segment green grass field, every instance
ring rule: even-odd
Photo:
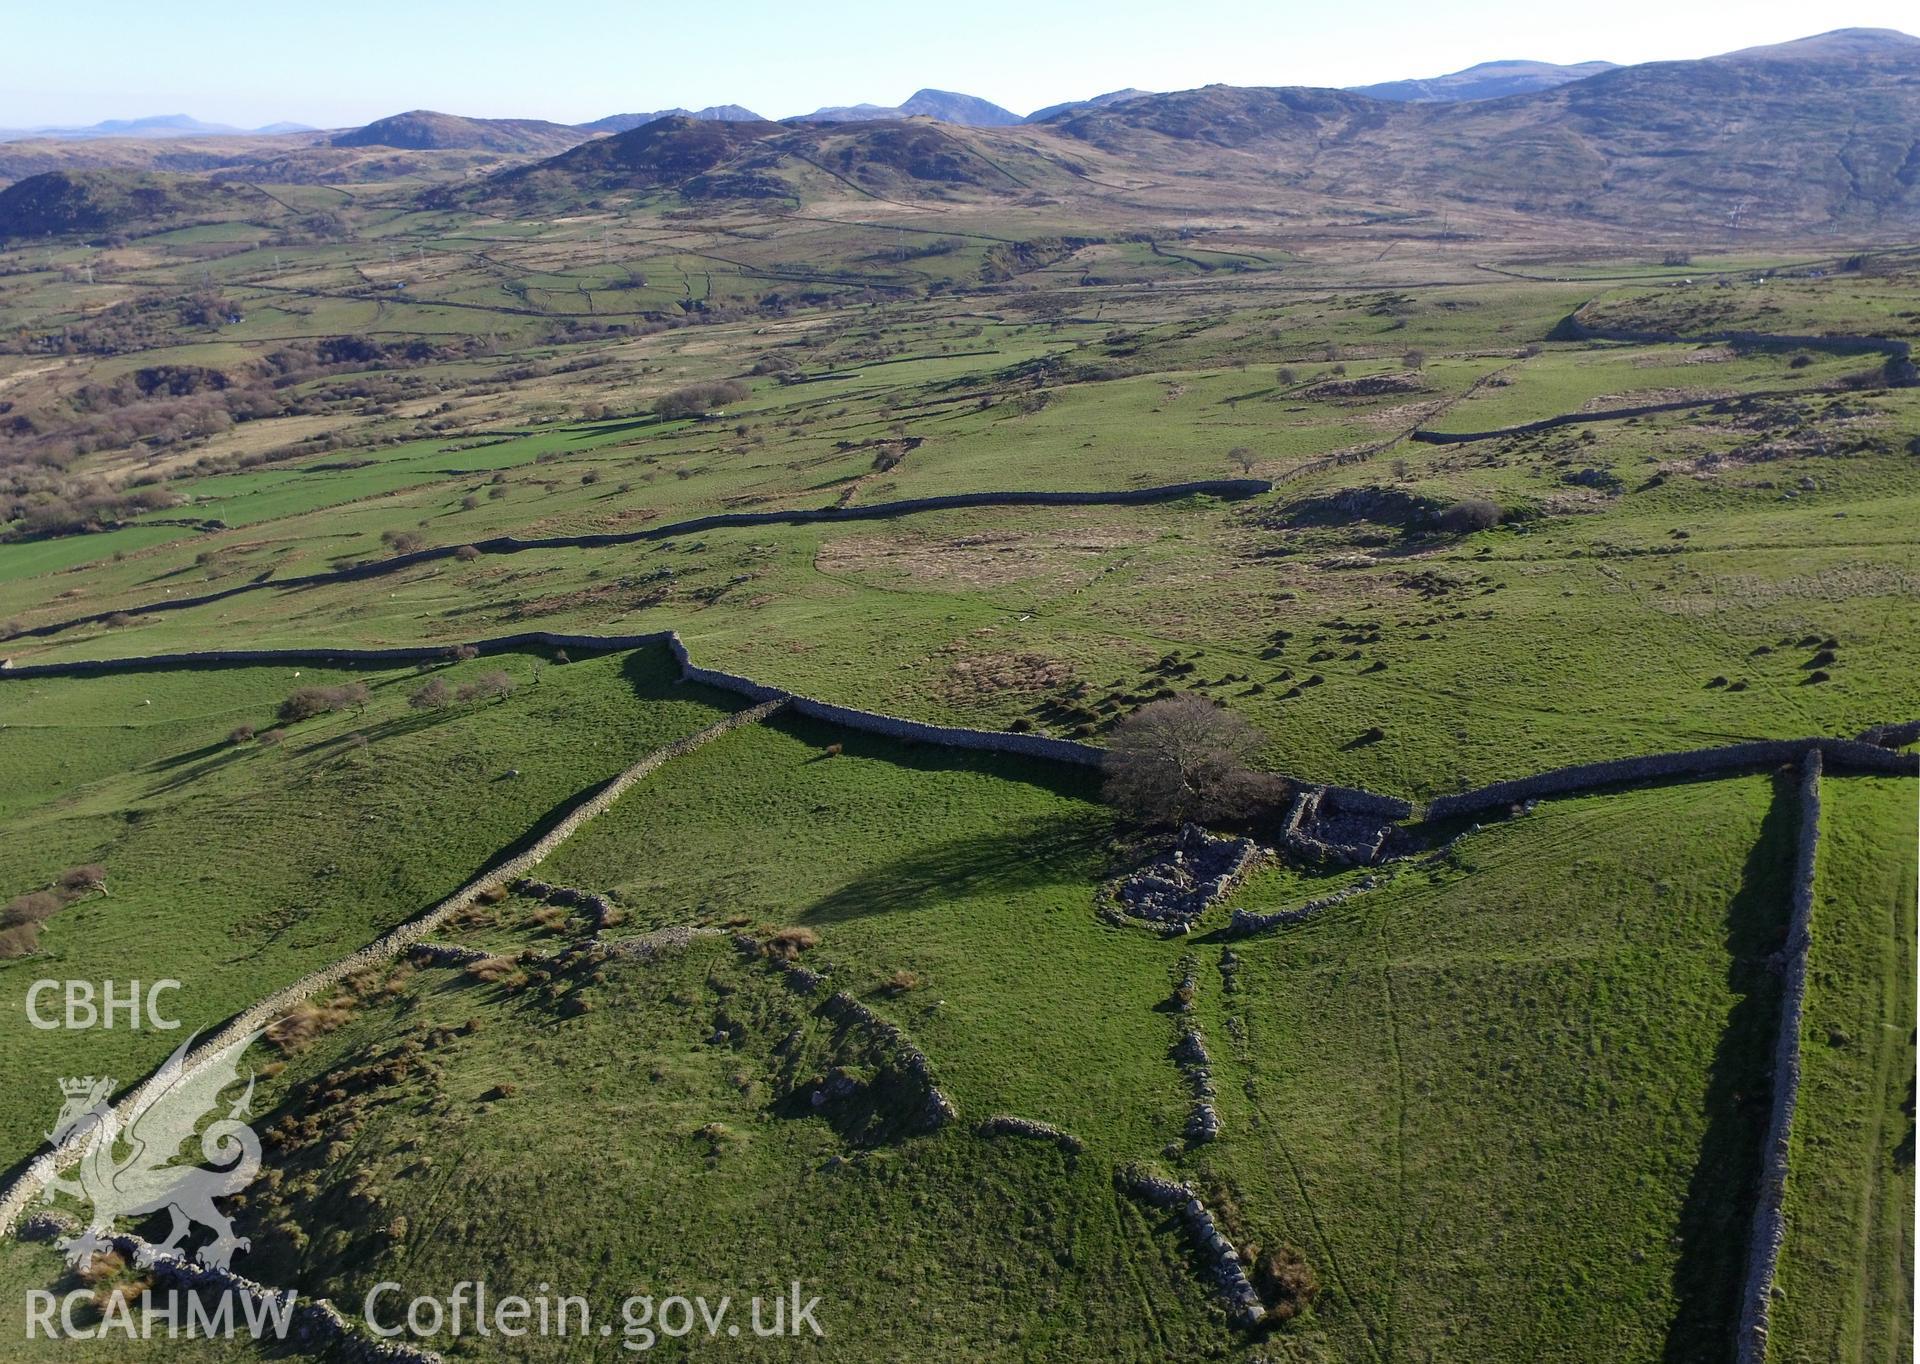
[[[1808,992],[1801,1032],[1803,1074],[1794,1120],[1787,1203],[1788,1235],[1782,1251],[1768,1357],[1789,1364],[1833,1364],[1912,1358],[1914,975],[1914,794],[1910,783],[1884,780],[1823,782],[1823,815]]]
[[[1920,395],[1880,360],[1827,347],[1571,340],[1563,323],[1697,337],[1740,331],[1914,335],[1920,256],[1742,234],[1733,246],[1580,239],[1485,203],[1449,221],[1359,189],[1325,197],[1194,174],[1134,175],[1096,142],[1072,168],[981,132],[1013,197],[779,159],[768,198],[538,193],[520,204],[455,195],[479,163],[462,152],[401,178],[293,186],[163,233],[0,247],[0,657],[19,664],[215,648],[452,644],[513,632],[680,633],[695,662],[868,711],[1098,742],[1154,697],[1203,695],[1255,726],[1267,768],[1421,800],[1561,765],[1764,738],[1848,736],[1916,713],[1910,641],[1920,627]],[[618,902],[610,939],[690,926],[716,931],[656,957],[564,955],[589,926],[518,893],[460,916],[435,937],[498,957],[475,971],[401,963],[332,991],[254,1059],[268,1170],[236,1203],[249,1275],[360,1311],[372,1284],[578,1294],[606,1313],[632,1293],[768,1294],[798,1279],[822,1299],[823,1340],[754,1349],[819,1359],[1232,1360],[1253,1364],[1672,1364],[1728,1360],[1768,1104],[1795,807],[1792,776],[1757,772],[1552,801],[1365,870],[1273,857],[1179,939],[1104,921],[1101,888],[1141,854],[1091,769],[889,740],[784,714],[734,730],[660,768],[558,849],[535,874]],[[29,1028],[33,982],[179,979],[184,1027],[202,1030],[440,902],[636,759],[739,709],[648,651],[556,661],[541,650],[417,668],[213,667],[0,682],[0,901],[98,862],[108,891],[75,897],[0,972],[0,1167],[21,1168],[57,1111],[61,1075],[144,1076],[185,1034]],[[1914,875],[1912,780],[1829,776],[1773,1364],[1911,1359]],[[445,558],[387,574],[284,586],[423,546],[648,531],[719,512],[859,507],[965,491],[1122,490],[1225,476],[1269,480],[1259,496],[1128,505],[993,507],[656,535],[619,545]],[[1318,1287],[1308,1311],[1256,1334],[1233,1330],[1179,1221],[1122,1193],[1115,1173],[1138,1164],[1192,1183],[1241,1253],[1286,1251]],[[246,1344],[19,1343],[24,1291],[70,1280],[47,1245],[0,1243],[0,1358],[253,1359]],[[835,1019],[725,935],[790,933],[805,965],[904,1032],[961,1121],[919,1132],[925,1084],[887,1040]],[[1185,1139],[1194,1096],[1172,1056],[1188,972],[1223,1127],[1217,1142]],[[439,1342],[450,1360],[626,1358],[617,1337]],[[355,682],[368,701],[250,743],[294,687]],[[1413,438],[1696,399],[1702,406],[1445,445]],[[1281,910],[1354,889],[1313,921],[1230,942],[1230,909]],[[411,693],[503,669],[506,699],[416,710]],[[656,415],[663,395],[724,379],[746,388],[699,417]],[[994,1113],[1057,1125],[1080,1149],[975,1131]]]

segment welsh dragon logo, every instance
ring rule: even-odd
[[[195,1224],[211,1230],[216,1238],[196,1253],[201,1264],[226,1269],[235,1250],[250,1248],[212,1201],[245,1189],[261,1168],[259,1139],[242,1119],[249,1111],[254,1079],[249,1071],[245,1092],[220,1116],[201,1130],[202,1119],[219,1108],[222,1091],[239,1082],[238,1060],[259,1034],[257,1030],[189,1069],[184,1064],[194,1038],[189,1038],[136,1094],[123,1117],[110,1101],[115,1081],[91,1076],[60,1081],[65,1101],[49,1138],[57,1148],[74,1141],[82,1148],[74,1178],[53,1177],[41,1196],[44,1202],[63,1192],[92,1203],[92,1214],[83,1232],[58,1243],[72,1265],[85,1271],[95,1254],[107,1252],[116,1219],[143,1217],[166,1208],[171,1215],[171,1230],[163,1243],[143,1249],[137,1258],[144,1267],[161,1251],[174,1251]],[[197,1134],[200,1156],[214,1170],[179,1156]]]

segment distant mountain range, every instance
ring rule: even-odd
[[[130,196],[115,193],[112,175],[195,174],[238,186],[425,177],[439,206],[486,203],[511,212],[546,213],[608,207],[635,196],[802,204],[851,194],[916,202],[964,197],[1044,202],[1111,180],[1240,185],[1304,214],[1354,204],[1416,205],[1421,215],[1522,215],[1688,232],[1724,227],[1873,232],[1920,230],[1920,40],[1891,30],[1850,29],[1704,59],[1616,67],[1579,77],[1577,68],[1500,62],[1402,87],[1397,98],[1329,88],[1215,86],[1158,94],[1124,90],[1016,116],[1003,108],[949,92],[922,90],[900,106],[848,106],[774,123],[732,106],[656,118],[635,112],[579,127],[537,120],[474,119],[416,109],[344,133],[185,139],[179,129],[207,126],[170,118],[171,137],[132,138],[127,130],[148,120],[109,125],[91,141],[18,141],[0,146],[0,181],[13,178],[11,231],[90,230],[149,212],[159,181]]]
[[[681,117],[704,121],[731,122],[761,122],[766,120],[753,111],[737,104],[728,104],[707,107],[696,111],[678,107],[645,113],[627,113],[612,115],[576,126],[587,132],[621,133],[667,117]]]
[[[1521,60],[1504,60],[1481,63],[1458,72],[1432,78],[1403,80],[1347,88],[1349,92],[1387,101],[1428,103],[1478,101],[1545,90],[1616,69],[1615,63],[1596,61],[1567,65]]]
[[[70,140],[89,140],[105,138],[181,138],[246,136],[315,131],[306,125],[283,121],[252,129],[202,121],[182,113],[127,119],[106,120],[86,127],[41,127],[0,131],[0,141],[35,139]]]
[[[1010,126],[1022,122],[1021,117],[1002,107],[975,96],[931,89],[920,89],[898,106],[883,106],[865,103],[849,106],[824,107],[790,121],[811,123],[875,121],[921,116],[965,126]]]

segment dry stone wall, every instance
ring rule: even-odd
[[[1123,1169],[1116,1174],[1122,1189],[1151,1205],[1176,1212],[1197,1252],[1202,1257],[1235,1326],[1250,1330],[1266,1318],[1266,1310],[1246,1274],[1238,1254],[1218,1228],[1214,1218],[1191,1187],[1138,1170]]]
[[[1050,1124],[1011,1115],[993,1115],[981,1122],[976,1130],[983,1138],[1009,1135],[1050,1142],[1069,1154],[1079,1154],[1085,1147],[1081,1139]]]
[[[1736,1364],[1765,1364],[1772,1295],[1785,1228],[1784,1210],[1792,1124],[1800,1079],[1800,1037],[1806,987],[1820,818],[1821,751],[1809,750],[1801,764],[1798,794],[1799,810],[1788,935],[1781,952],[1783,971],[1779,1028],[1775,1046],[1771,1108],[1762,1159],[1761,1185],[1748,1246],[1746,1276],[1735,1343]]]
[[[1797,762],[1809,750],[1817,751],[1831,769],[1899,775],[1920,775],[1920,755],[1898,752],[1856,740],[1817,737],[1808,739],[1751,742],[1720,747],[1613,760],[1562,768],[1433,800],[1425,815],[1430,820],[1477,814],[1530,800],[1620,784],[1636,784],[1670,778],[1716,775],[1731,771]]]
[[[534,550],[610,547],[672,538],[716,528],[882,519],[928,511],[987,506],[1026,506],[1134,505],[1201,495],[1238,499],[1269,492],[1273,484],[1256,478],[1195,481],[1135,489],[1072,492],[1015,491],[956,494],[853,506],[714,514],[630,531],[530,538],[507,535],[473,541],[470,547],[487,554],[508,554]],[[451,558],[466,546],[443,545],[332,570],[280,579],[263,579],[200,595],[166,599],[78,617],[21,631],[23,635],[42,636],[109,619],[116,614],[139,615],[213,604],[255,590],[312,587],[367,579]]]

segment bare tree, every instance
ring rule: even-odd
[[[1255,453],[1249,446],[1236,446],[1228,451],[1228,460],[1244,473],[1250,473],[1254,467],[1257,457]]]
[[[418,710],[431,710],[440,708],[450,703],[453,698],[453,690],[443,679],[434,678],[409,695],[409,707]]]
[[[1201,696],[1183,695],[1147,704],[1116,725],[1105,765],[1105,796],[1110,803],[1140,823],[1162,826],[1245,815],[1256,805],[1274,796],[1276,779],[1254,770],[1249,764],[1266,740],[1250,723]]]

